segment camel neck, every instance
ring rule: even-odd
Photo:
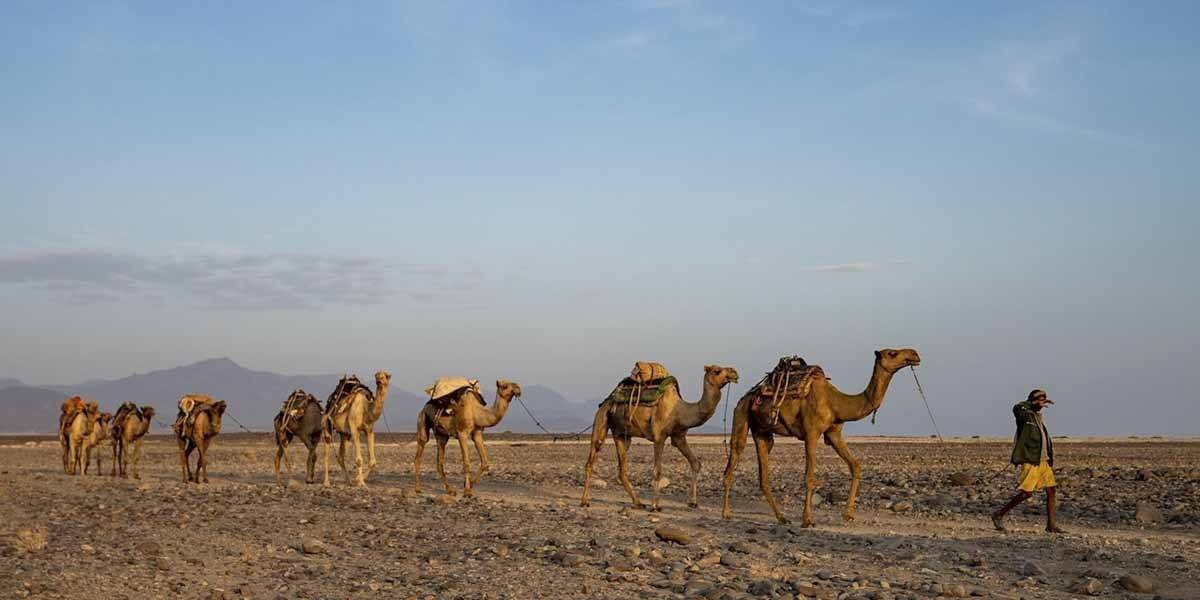
[[[881,406],[894,373],[887,371],[876,361],[873,368],[872,374],[864,390],[858,394],[848,395],[841,392],[830,383],[834,400],[831,404],[838,422],[858,421],[873,413]]]
[[[700,399],[695,403],[681,402],[681,407],[685,409],[680,412],[680,424],[689,428],[697,427],[707,422],[715,412],[721,400],[722,385],[710,383],[707,373],[703,380],[703,389]]]
[[[484,422],[480,424],[486,427],[490,427],[499,423],[506,414],[511,402],[513,396],[508,394],[502,395],[497,393],[495,399],[493,408],[489,409],[486,407],[480,407],[480,412],[485,415]]]
[[[373,423],[379,419],[383,412],[384,408],[384,404],[388,394],[388,386],[377,383],[375,398],[370,407],[369,421]]]

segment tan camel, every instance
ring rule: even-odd
[[[590,489],[594,463],[604,443],[607,433],[611,430],[617,455],[619,479],[636,507],[643,508],[628,478],[627,453],[633,436],[650,440],[654,445],[654,469],[651,511],[661,510],[660,501],[663,450],[668,439],[688,461],[691,473],[691,482],[688,507],[698,507],[697,488],[701,462],[690,449],[687,440],[687,430],[704,425],[715,412],[721,400],[721,390],[728,384],[738,382],[738,372],[733,368],[710,365],[704,367],[703,389],[700,401],[693,403],[686,402],[680,397],[677,387],[672,386],[654,407],[633,407],[631,416],[628,406],[620,404],[603,403],[595,414],[589,455],[585,467],[585,480],[581,506],[590,505]]]
[[[112,414],[104,412],[99,414],[96,422],[89,435],[84,438],[82,445],[82,451],[83,473],[86,474],[90,461],[92,449],[99,446],[99,444],[107,438],[109,434],[109,425],[112,418]],[[96,465],[95,475],[101,476],[101,462],[102,454],[97,448],[96,457]]]
[[[94,402],[83,402],[78,396],[63,402],[60,418],[60,440],[63,450],[64,473],[75,475],[83,475],[80,463],[82,459],[82,450],[85,439],[91,434],[99,417],[99,411],[98,404]]]
[[[190,412],[190,416],[182,429],[176,431],[181,455],[181,465],[185,482],[208,483],[207,470],[207,457],[209,445],[214,437],[220,433],[223,414],[227,404],[223,401],[216,401],[210,405],[197,404]],[[193,450],[198,450],[198,460],[195,475],[190,471],[190,455]]]
[[[350,476],[345,463],[346,444],[348,439],[352,442],[357,475],[354,485],[365,486],[367,476],[376,469],[374,425],[382,415],[388,391],[390,376],[385,370],[375,373],[376,390],[373,396],[368,388],[357,383],[345,391],[341,382],[327,401],[324,416],[325,441],[324,456],[324,476],[323,485],[329,486],[329,458],[333,432],[339,434],[339,448],[338,461],[349,484]],[[359,442],[359,433],[365,434],[369,460],[368,473],[364,475],[362,455]]]
[[[480,459],[481,467],[478,479],[491,470],[484,444],[483,430],[497,425],[504,417],[513,398],[521,396],[521,387],[516,383],[504,380],[497,380],[494,407],[489,409],[475,392],[468,388],[460,392],[447,410],[433,402],[426,403],[418,417],[417,446],[414,464],[414,483],[416,492],[421,493],[420,472],[423,451],[432,431],[438,445],[437,456],[437,470],[448,495],[456,494],[448,482],[444,465],[446,445],[452,436],[458,439],[463,458],[464,496],[471,497],[473,492],[467,443],[468,437],[472,440]]]
[[[152,406],[144,405],[139,409],[134,403],[124,403],[117,412],[110,426],[110,433],[113,455],[113,465],[110,475],[117,476],[119,470],[120,478],[126,478],[132,463],[133,479],[140,479],[139,467],[142,443],[155,414],[155,410]]]
[[[857,494],[861,475],[861,465],[850,452],[842,436],[844,422],[858,421],[874,413],[881,405],[894,373],[903,368],[921,364],[918,352],[912,349],[883,349],[875,352],[873,371],[865,390],[857,395],[847,395],[837,389],[822,373],[814,377],[807,396],[788,396],[782,401],[777,418],[773,419],[771,402],[755,402],[754,394],[749,393],[742,397],[735,408],[728,461],[724,474],[723,518],[729,518],[731,514],[729,504],[735,468],[746,445],[747,432],[753,435],[759,468],[759,482],[762,493],[780,523],[787,523],[771,492],[769,482],[769,454],[773,446],[775,434],[793,436],[805,442],[806,470],[806,487],[802,527],[812,527],[812,497],[817,483],[815,466],[818,441],[822,438],[846,462],[851,474],[850,491],[843,517],[847,521],[854,520]]]

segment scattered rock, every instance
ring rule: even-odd
[[[659,526],[654,532],[657,537],[661,540],[682,545],[687,545],[691,543],[691,536],[687,532],[680,528],[673,526],[664,524]]]
[[[912,510],[913,506],[912,502],[906,501],[895,502],[891,507],[891,511],[898,513],[905,512]]]
[[[659,490],[663,490],[670,486],[671,482],[669,478],[665,477],[661,477],[657,482],[657,487]]]
[[[551,558],[551,560],[556,563],[566,567],[573,567],[583,562],[583,557],[577,554],[566,552],[557,552]]]
[[[1033,562],[1027,561],[1022,566],[1020,570],[1020,574],[1027,577],[1035,577],[1044,576],[1047,574],[1044,568],[1038,564]]]
[[[597,489],[605,489],[608,485],[606,481],[602,479],[597,478],[592,480],[592,486]]]
[[[1077,594],[1094,596],[1099,595],[1103,592],[1104,585],[1100,580],[1093,577],[1087,577],[1081,581],[1074,587],[1073,592]]]
[[[747,590],[750,595],[758,597],[768,597],[776,595],[777,583],[771,580],[759,580],[752,583]]]
[[[325,543],[319,540],[312,538],[305,538],[302,543],[301,548],[304,553],[309,555],[322,554],[328,553],[329,549]]]
[[[1135,521],[1139,523],[1148,525],[1153,524],[1158,524],[1164,521],[1163,514],[1159,508],[1147,502],[1140,501],[1136,504],[1135,517]]]
[[[950,475],[949,480],[950,485],[955,486],[968,486],[976,484],[976,478],[971,474],[964,472],[957,472]]]
[[[1148,481],[1152,479],[1152,472],[1148,469],[1138,469],[1135,475],[1135,481]]]
[[[431,499],[431,502],[440,505],[445,506],[454,505],[457,501],[456,497],[448,494],[442,494]]]
[[[83,552],[87,554],[96,554],[96,549],[92,545],[88,544],[81,544],[80,549]]]
[[[1156,582],[1148,577],[1136,575],[1127,575],[1120,578],[1117,583],[1119,587],[1130,592],[1141,593],[1153,593],[1157,587]]]

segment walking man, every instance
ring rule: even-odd
[[[1044,489],[1046,493],[1047,509],[1046,531],[1052,533],[1066,533],[1056,525],[1057,500],[1056,495],[1056,485],[1052,467],[1054,460],[1052,440],[1046,428],[1042,414],[1043,407],[1053,404],[1044,390],[1034,389],[1028,396],[1027,400],[1014,406],[1013,411],[1017,423],[1011,460],[1014,465],[1019,465],[1018,492],[1008,503],[992,515],[992,522],[998,531],[1006,531],[1002,521],[1007,513],[1038,491]]]

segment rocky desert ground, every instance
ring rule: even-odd
[[[865,470],[858,521],[847,524],[839,516],[849,477],[834,452],[822,447],[817,528],[775,524],[759,494],[752,450],[742,459],[737,478],[733,519],[720,517],[720,475],[726,456],[720,437],[693,437],[703,462],[700,509],[686,508],[687,463],[669,448],[663,513],[633,510],[616,478],[615,458],[609,441],[598,469],[603,482],[588,509],[578,507],[587,444],[526,436],[492,435],[488,444],[494,470],[479,482],[473,500],[445,496],[435,476],[433,451],[425,453],[425,494],[412,493],[412,437],[381,435],[378,470],[364,490],[347,486],[339,471],[332,488],[303,483],[303,446],[293,446],[291,480],[281,487],[274,483],[270,435],[222,434],[214,442],[207,485],[182,483],[173,439],[154,437],[145,445],[141,480],[125,480],[102,476],[69,477],[61,472],[57,442],[48,438],[0,437],[0,598],[645,598],[778,598],[863,599],[959,597],[1024,598],[1200,598],[1200,442],[1164,440],[1061,440],[1056,443],[1063,524],[1071,533],[1059,537],[1042,533],[1041,496],[1012,514],[1009,534],[994,533],[986,514],[1011,494],[1013,482],[1005,440],[951,440],[944,448],[928,440],[851,439]],[[773,453],[772,482],[786,512],[798,521],[803,480],[801,446],[781,441]],[[632,477],[643,499],[649,496],[651,447],[643,443],[632,448]],[[462,485],[458,450],[452,448],[447,459],[452,483]]]

